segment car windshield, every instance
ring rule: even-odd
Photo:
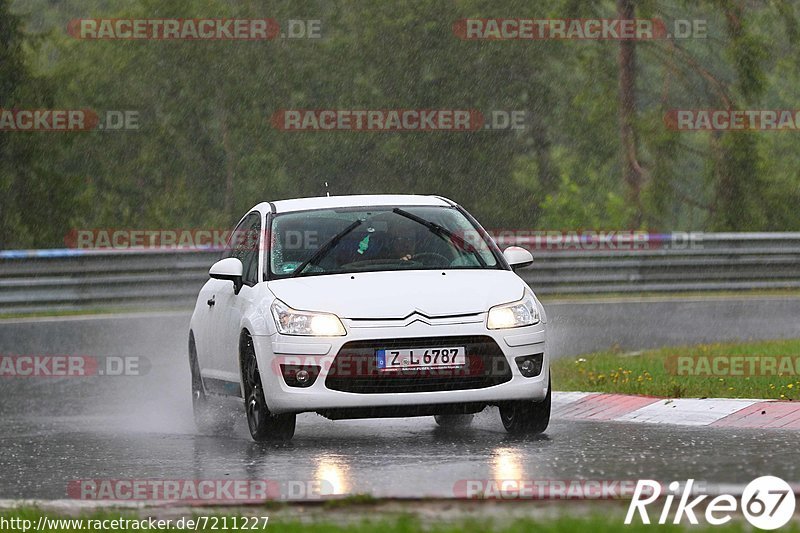
[[[495,251],[466,216],[454,207],[381,207],[367,208],[326,209],[279,214],[272,219],[270,252],[268,265],[270,279],[296,276],[398,270],[500,268]]]

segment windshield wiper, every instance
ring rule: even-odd
[[[443,239],[449,240],[475,256],[481,266],[485,268],[487,265],[484,259],[478,250],[470,243],[463,238],[455,234],[451,231],[436,223],[413,214],[400,208],[394,208],[393,212],[420,224],[428,228],[433,233]]]
[[[330,239],[324,244],[308,259],[299,265],[289,277],[295,277],[302,273],[308,266],[315,263],[321,259],[347,235],[363,223],[363,220],[357,219],[340,232]]]

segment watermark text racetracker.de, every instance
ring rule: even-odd
[[[796,109],[672,109],[665,114],[663,118],[665,124],[668,129],[678,131],[800,131],[800,110]]]
[[[681,376],[708,377],[735,377],[766,376],[775,377],[784,376],[789,377],[800,376],[800,356],[763,354],[757,355],[671,355],[664,360],[665,370],[672,375]]]
[[[264,244],[267,239],[261,239],[261,233],[250,230],[237,230],[213,228],[178,229],[165,228],[161,229],[117,228],[108,228],[90,229],[76,228],[69,231],[64,238],[65,245],[69,248],[84,250],[101,250],[128,251],[181,249],[186,250],[256,250],[260,244]]]
[[[173,502],[207,504],[216,502],[255,503],[276,500],[318,500],[335,493],[335,488],[332,483],[325,479],[285,480],[259,479],[75,479],[66,484],[68,498],[82,500],[120,502]]]
[[[295,132],[303,131],[314,132],[334,132],[338,131],[361,132],[473,132],[481,130],[523,130],[527,127],[528,113],[524,110],[493,110],[485,113],[475,109],[455,109],[281,109],[271,115],[270,122],[273,128],[280,131]]]
[[[99,111],[91,109],[15,109],[0,108],[0,131],[13,132],[75,132],[98,131],[138,131],[140,127],[140,115],[138,110],[107,110]]]
[[[464,479],[456,482],[453,487],[453,493],[456,498],[466,499],[491,500],[589,500],[628,499],[634,495],[637,485],[637,480],[563,479]]]
[[[101,356],[79,355],[49,354],[28,354],[22,355],[0,354],[0,378],[50,378],[73,377],[110,376],[138,376],[146,374],[149,370],[151,365],[147,358],[138,356]]]
[[[581,18],[551,18],[547,19],[527,18],[468,18],[457,20],[453,25],[453,34],[463,40],[635,40],[707,38],[708,34],[707,21],[702,19],[688,20],[675,19],[670,25],[661,19]]]
[[[684,232],[656,233],[634,230],[604,230],[600,229],[568,230],[487,229],[485,233],[501,247],[512,246],[520,246],[532,252],[537,251],[568,252],[573,251],[632,252],[662,249],[681,250],[694,250],[703,248],[704,233],[700,232]],[[478,230],[463,231],[464,240],[474,245],[479,244],[481,239]]]
[[[282,23],[273,18],[145,18],[138,19],[128,18],[98,19],[84,18],[71,20],[67,27],[68,34],[77,39],[84,40],[180,40],[193,41],[197,40],[248,41],[260,41],[280,39],[322,39],[322,21],[318,19],[290,19]]]

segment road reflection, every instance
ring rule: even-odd
[[[316,459],[316,469],[314,475],[315,480],[319,483],[322,491],[322,495],[339,495],[348,494],[351,489],[351,481],[349,473],[349,466],[342,457],[337,455],[326,454]]]
[[[491,460],[491,470],[493,479],[498,481],[507,480],[520,480],[525,478],[525,471],[523,465],[523,459],[520,451],[512,448],[501,447],[494,449]]]

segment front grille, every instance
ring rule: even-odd
[[[325,382],[327,388],[338,391],[369,394],[380,393],[425,392],[464,390],[484,388],[504,383],[511,379],[511,370],[501,349],[490,336],[452,336],[448,337],[431,337],[358,341],[349,342],[343,345],[333,362]],[[378,368],[376,352],[380,349],[420,349],[465,346],[466,363],[463,367],[451,368],[414,369],[401,371],[383,371]]]

